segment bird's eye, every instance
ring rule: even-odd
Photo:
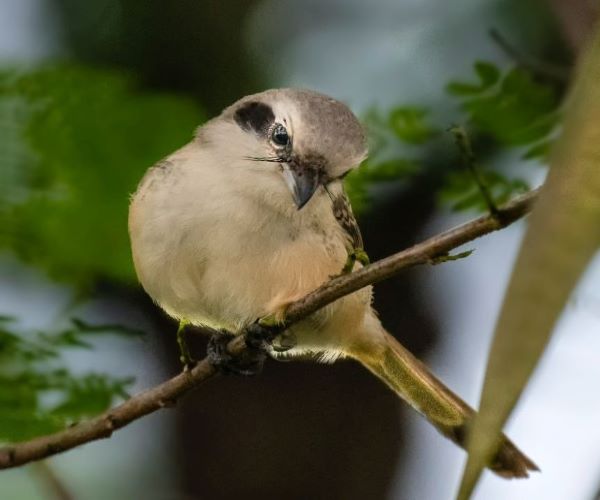
[[[283,125],[278,124],[272,131],[271,138],[274,144],[281,146],[286,146],[290,143],[290,139],[287,131]]]

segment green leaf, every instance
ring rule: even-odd
[[[477,61],[474,65],[474,69],[479,81],[478,83],[472,83],[457,81],[451,81],[446,86],[446,91],[452,95],[463,97],[470,97],[481,94],[496,84],[499,80],[501,73],[497,66],[492,63],[483,61]]]
[[[420,145],[430,140],[438,131],[426,122],[426,117],[428,113],[425,108],[403,106],[394,109],[389,115],[389,127],[400,140],[409,144]]]
[[[55,417],[59,416],[65,421],[76,420],[98,414],[108,408],[115,397],[119,397],[124,398],[128,397],[126,389],[134,380],[130,378],[113,379],[103,375],[95,374],[88,374],[86,376],[72,380],[65,388],[64,399],[57,405],[50,410],[49,414]]]
[[[552,89],[536,83],[529,74],[519,69],[513,69],[503,79],[498,89],[491,94],[467,100],[462,104],[469,115],[470,120],[481,130],[491,135],[501,143],[507,146],[519,146],[531,144],[547,137],[554,129],[558,122],[559,116],[557,112],[558,97]]]
[[[139,337],[144,335],[143,331],[115,324],[110,324],[92,325],[77,318],[71,318],[72,326],[63,330],[50,335],[42,334],[39,336],[48,344],[55,347],[76,347],[89,349],[92,345],[83,337],[90,337],[91,335],[106,334],[134,337]]]
[[[544,140],[533,145],[523,154],[522,158],[526,160],[537,159],[544,161],[548,159],[551,148],[553,144],[553,140]]]
[[[489,135],[504,146],[529,146],[542,141],[546,141],[549,135],[555,130],[560,118],[559,112],[560,96],[555,88],[539,82],[528,72],[520,68],[513,68],[502,76],[500,70],[493,64],[480,61],[475,64],[475,70],[480,83],[451,82],[447,87],[447,91],[457,97],[461,102],[461,109],[467,113],[471,126],[477,129],[478,133]]]
[[[16,441],[59,430],[80,419],[95,415],[105,410],[118,398],[127,397],[126,389],[134,380],[130,378],[120,378],[98,373],[71,374],[66,368],[61,356],[65,348],[92,348],[88,340],[93,335],[122,332],[110,332],[110,325],[92,326],[80,320],[75,321],[72,327],[56,332],[16,332],[10,330],[11,320],[0,320],[0,441]]]
[[[45,270],[54,278],[84,287],[101,278],[123,283],[134,282],[135,278],[130,255],[127,228],[128,198],[147,168],[188,141],[204,117],[196,104],[182,97],[158,93],[141,92],[127,75],[114,71],[98,70],[72,65],[47,66],[30,72],[6,72],[0,76],[0,131],[8,131],[0,133],[0,174],[3,180],[0,189],[0,245],[17,253],[22,259]]]
[[[404,176],[408,176],[413,175],[418,172],[419,168],[418,164],[413,160],[402,158],[393,159],[373,164],[365,164],[362,175],[367,178],[369,182],[384,182],[396,180]]]
[[[449,82],[446,86],[446,90],[449,94],[457,96],[472,96],[480,93],[484,90],[478,85],[459,82]]]
[[[486,201],[472,175],[468,170],[451,172],[447,177],[445,182],[438,194],[438,198],[441,203],[449,205],[453,211],[465,211],[472,210],[484,213],[488,208]],[[490,170],[481,170],[480,174],[491,195],[492,199],[497,206],[504,204],[512,198],[529,190],[529,186],[524,180],[516,178],[511,179],[498,172]]]
[[[477,61],[474,65],[474,69],[480,80],[482,88],[486,88],[491,87],[499,81],[501,73],[497,66],[489,62],[481,61]]]
[[[15,442],[27,440],[37,436],[45,435],[59,430],[64,427],[64,422],[60,419],[27,411],[22,411],[10,408],[0,408],[0,442]]]
[[[77,332],[81,334],[85,334],[94,333],[92,334],[104,333],[115,334],[130,337],[140,337],[145,335],[145,332],[139,329],[119,324],[102,324],[92,325],[79,318],[71,318],[71,321]]]
[[[600,86],[597,76],[600,72],[600,31],[596,32],[591,48],[581,63],[567,107],[563,132],[553,150],[550,173],[531,215],[528,228],[514,268],[496,328],[488,362],[481,399],[480,414],[474,421],[469,442],[469,455],[458,496],[460,500],[469,499],[483,469],[495,452],[499,435],[546,347],[556,323],[573,289],[589,263],[600,247],[600,169],[597,162],[600,157]]]
[[[407,178],[417,173],[420,169],[419,164],[414,160],[403,158],[396,158],[379,162],[367,160],[361,164],[358,168],[350,172],[344,180],[345,189],[351,201],[353,209],[356,213],[360,213],[365,210],[370,201],[369,191],[372,186],[377,183],[395,181]]]

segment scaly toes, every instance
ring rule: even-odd
[[[250,376],[258,374],[262,369],[266,356],[264,349],[251,348],[238,356],[232,356],[227,349],[227,345],[235,336],[229,333],[220,333],[215,335],[211,338],[207,347],[207,355],[209,362],[224,374],[230,374],[244,376]]]
[[[273,327],[268,323],[263,324],[258,321],[247,326],[244,330],[245,341],[248,348],[254,350],[266,351],[276,335],[274,335]]]

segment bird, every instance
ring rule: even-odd
[[[266,316],[282,322],[287,306],[341,273],[359,269],[368,262],[361,233],[344,188],[344,177],[367,157],[367,135],[357,116],[343,102],[311,90],[281,87],[241,98],[198,128],[191,141],[147,170],[131,199],[128,222],[134,266],[141,285],[158,306],[180,323],[178,335],[187,324],[204,326],[217,332],[209,346],[212,361],[224,370],[231,367],[223,342]],[[466,450],[469,426],[476,412],[439,380],[432,372],[385,330],[373,306],[373,289],[369,286],[335,301],[294,325],[266,349],[273,359],[308,357],[328,364],[344,358],[356,360],[429,421],[444,436]],[[504,435],[488,468],[504,478],[522,478],[539,468]],[[180,340],[184,361],[190,361],[185,343]]]

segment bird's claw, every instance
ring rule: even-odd
[[[245,352],[237,356],[231,355],[227,349],[228,343],[236,336],[229,333],[219,333],[211,337],[207,347],[207,353],[208,361],[222,373],[229,375],[252,376],[258,374],[262,369],[265,360],[267,356],[265,350],[255,347],[247,349]]]
[[[293,348],[297,345],[297,340],[295,335],[291,330],[287,329],[282,330],[285,320],[277,315],[273,314],[264,317],[252,324],[247,326],[244,331],[246,344],[249,349],[259,349],[269,353],[270,350],[280,353],[286,352]]]
[[[366,266],[370,264],[370,259],[367,253],[366,253],[364,249],[360,248],[354,250],[354,252],[355,260],[359,262],[364,266]]]
[[[268,320],[254,322],[247,326],[244,330],[245,343],[249,349],[261,350],[265,351],[272,343],[275,337],[273,329],[273,325],[270,324]]]
[[[354,268],[355,263],[358,261],[364,266],[368,265],[370,262],[368,255],[362,248],[357,248],[349,252],[346,262],[340,274],[341,275],[347,274],[351,272]]]

